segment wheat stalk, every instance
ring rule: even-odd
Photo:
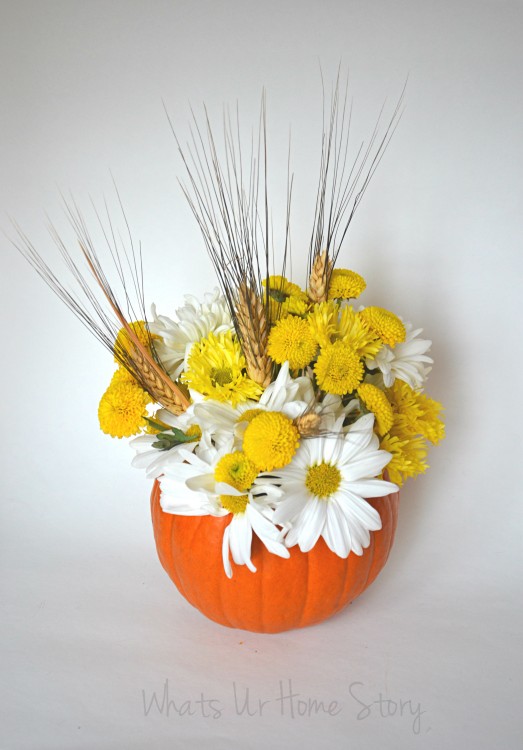
[[[327,251],[325,250],[317,256],[312,266],[309,282],[309,288],[308,293],[310,298],[314,303],[318,303],[326,301],[328,297],[328,289],[333,265],[327,255]]]
[[[132,352],[127,346],[123,345],[121,350],[115,347],[115,356],[133,375],[138,376],[141,385],[151,396],[158,403],[173,413],[178,414],[186,410],[189,405],[189,400],[182,391],[170,378],[164,370],[160,367],[146,347],[141,342],[123,315],[118,306],[107,292],[105,285],[93,263],[86,247],[80,242],[82,252],[91,271],[119,322],[125,330],[127,339],[132,346]]]
[[[236,310],[236,319],[239,331],[247,367],[247,373],[250,378],[264,388],[268,386],[271,381],[272,361],[267,352],[269,327],[268,325],[265,307],[253,289],[243,281],[239,288],[239,295]]]

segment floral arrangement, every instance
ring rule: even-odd
[[[422,392],[432,361],[428,354],[431,342],[420,337],[421,331],[386,309],[373,306],[355,308],[351,303],[366,287],[363,277],[347,269],[332,269],[324,282],[326,256],[322,252],[314,266],[307,292],[282,276],[270,276],[264,287],[266,306],[258,308],[262,318],[269,309],[267,348],[262,354],[250,345],[251,318],[247,307],[240,317],[243,340],[238,336],[224,296],[217,290],[202,303],[191,296],[177,312],[177,322],[155,313],[151,322],[137,321],[131,327],[145,345],[152,347],[172,379],[188,389],[190,403],[181,414],[164,408],[154,411],[153,399],[121,364],[98,406],[101,430],[118,439],[141,433],[131,443],[137,452],[132,465],[146,469],[148,477],[160,479],[162,509],[170,514],[232,516],[223,538],[223,563],[228,576],[233,575],[230,559],[255,571],[250,558],[251,540],[254,532],[270,552],[285,558],[294,544],[307,553],[321,537],[335,554],[346,558],[351,551],[359,556],[370,541],[370,532],[381,528],[380,515],[364,499],[386,495],[426,469],[427,442],[438,443],[444,433],[440,405]],[[121,346],[132,344],[123,328],[119,334]]]
[[[201,300],[188,296],[174,319],[145,311],[140,255],[130,237],[127,246],[108,223],[103,233],[126,298],[121,304],[102,267],[91,235],[75,204],[65,205],[90,276],[86,277],[56,231],[53,237],[92,308],[73,297],[21,232],[20,249],[49,284],[113,354],[118,366],[99,404],[98,414],[101,430],[114,438],[133,437],[134,464],[160,483],[163,512],[186,516],[230,517],[222,538],[222,562],[228,578],[234,575],[232,563],[256,571],[250,550],[256,536],[271,554],[287,559],[295,545],[305,554],[322,539],[336,556],[362,555],[381,524],[380,515],[367,499],[384,497],[426,469],[427,443],[438,443],[444,435],[440,405],[423,392],[431,363],[429,340],[421,338],[422,331],[389,310],[359,303],[367,284],[360,274],[335,265],[347,229],[400,116],[401,98],[381,140],[377,128],[348,171],[346,165],[348,137],[345,110],[336,85],[322,142],[319,180],[304,289],[289,278],[285,270],[290,250],[290,206],[292,179],[288,178],[286,223],[279,274],[272,266],[268,208],[265,103],[263,98],[258,139],[252,146],[246,177],[235,126],[225,120],[225,156],[221,158],[207,118],[203,129],[197,125],[190,148],[178,146],[190,179],[183,190],[196,217],[221,287]],[[131,302],[131,289],[136,291],[137,302]]]

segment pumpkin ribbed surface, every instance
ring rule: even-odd
[[[218,518],[209,516],[184,516],[164,513],[160,505],[160,486],[156,480],[151,496],[152,519],[157,550],[161,563],[183,596],[207,617],[225,626],[258,632],[273,633],[315,624],[338,612],[367,588],[385,565],[393,542],[397,521],[399,493],[367,501],[380,513],[383,529],[371,533],[370,545],[360,557],[352,553],[345,560],[332,553],[321,538],[310,552],[302,553],[297,546],[290,549],[290,559],[283,559],[268,552],[258,538],[253,534],[251,560],[258,570],[254,574],[245,566],[233,565],[233,576],[230,580],[224,572],[222,558],[222,541],[224,529],[231,519],[230,515]]]

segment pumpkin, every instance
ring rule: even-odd
[[[302,553],[297,546],[290,549],[290,559],[283,559],[267,551],[258,538],[253,534],[251,559],[258,571],[254,574],[244,565],[233,565],[233,576],[230,580],[225,573],[222,560],[222,541],[224,530],[232,517],[186,516],[165,513],[160,506],[160,486],[156,480],[151,495],[152,520],[157,550],[162,565],[184,597],[211,620],[229,627],[265,633],[273,633],[316,624],[340,611],[367,588],[385,565],[393,542],[397,521],[399,493],[367,501],[380,512],[382,529],[371,533],[371,542],[360,557],[352,553],[345,560],[333,554],[321,537],[309,553]]]

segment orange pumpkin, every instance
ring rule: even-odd
[[[224,571],[222,557],[222,533],[232,517],[186,516],[165,513],[160,506],[160,486],[156,480],[151,495],[151,508],[155,540],[160,561],[182,595],[207,617],[225,626],[258,632],[273,633],[316,624],[338,612],[366,589],[385,565],[393,542],[397,521],[399,493],[367,501],[380,513],[382,529],[371,533],[370,545],[360,557],[352,553],[344,560],[331,552],[321,537],[310,552],[302,553],[297,546],[290,549],[290,559],[283,559],[269,552],[254,534],[251,559],[258,571],[254,574],[244,565],[233,565],[233,577],[229,580]]]

